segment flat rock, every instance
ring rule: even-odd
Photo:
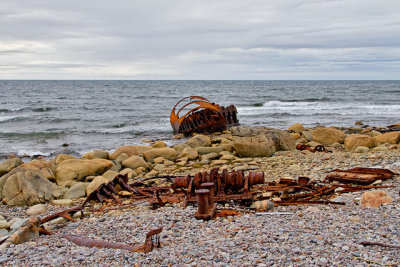
[[[26,212],[27,215],[30,216],[34,216],[43,214],[47,212],[47,207],[43,204],[37,204],[29,208]]]

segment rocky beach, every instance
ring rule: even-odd
[[[127,175],[130,184],[140,182],[146,186],[170,186],[171,182],[166,179],[149,179],[153,177],[170,177],[192,175],[218,167],[220,171],[264,172],[265,183],[287,179],[296,179],[304,177],[334,185],[336,183],[324,181],[327,174],[337,169],[343,170],[358,167],[387,169],[395,173],[400,173],[400,124],[394,124],[389,127],[372,127],[359,122],[353,127],[326,127],[306,128],[300,123],[296,123],[286,130],[258,127],[234,127],[227,131],[205,135],[199,134],[189,138],[175,136],[177,144],[169,147],[162,140],[147,140],[147,146],[127,145],[119,147],[112,151],[95,150],[78,157],[66,154],[23,161],[13,154],[0,163],[0,240],[5,240],[0,247],[0,266],[75,266],[82,265],[115,266],[181,266],[185,265],[206,266],[400,266],[400,229],[399,225],[400,205],[400,176],[396,175],[387,180],[377,180],[373,183],[374,188],[340,194],[341,187],[335,189],[330,201],[345,204],[279,205],[287,191],[265,197],[273,205],[263,210],[249,208],[234,201],[218,204],[217,209],[227,209],[235,211],[233,215],[204,221],[195,218],[196,205],[188,205],[185,209],[182,202],[167,203],[154,211],[147,201],[133,201],[127,193],[121,204],[109,199],[104,202],[92,201],[84,208],[84,218],[79,211],[73,214],[74,222],[60,217],[45,223],[44,227],[51,235],[39,235],[40,219],[60,211],[79,205],[102,184],[108,183],[118,175]],[[78,245],[67,240],[64,236],[70,234],[128,244],[134,246],[144,244],[146,232],[159,227],[164,227],[159,235],[161,246],[147,253],[107,248],[91,248]],[[295,149],[299,143],[311,148],[323,145],[329,153]]]

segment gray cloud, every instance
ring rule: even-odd
[[[320,0],[240,1],[173,1],[167,0],[127,1],[18,1],[4,0],[0,8],[0,79],[213,79],[398,79],[400,68],[400,2],[393,0],[374,1],[368,0],[327,1]]]

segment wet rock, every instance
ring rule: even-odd
[[[111,161],[103,159],[82,160],[80,159],[68,159],[70,160],[65,160],[60,163],[57,167],[56,172],[56,180],[58,184],[62,184],[68,181],[74,180],[75,181],[81,181],[84,177],[89,176],[97,175],[103,173],[115,165]]]
[[[386,191],[380,190],[372,190],[374,191],[370,191],[363,193],[361,200],[361,206],[364,208],[378,208],[382,205],[391,203],[395,200],[389,195],[388,195]]]
[[[43,214],[47,212],[47,207],[43,204],[37,204],[29,208],[26,212],[27,215],[30,216],[34,216]]]
[[[128,145],[127,146],[123,146],[118,148],[111,154],[109,156],[110,159],[114,160],[122,153],[124,153],[128,155],[129,157],[135,155],[139,155],[139,151],[137,147],[136,146]]]
[[[21,159],[17,158],[11,158],[6,160],[0,164],[0,177],[9,172],[13,169],[23,164],[23,162]]]
[[[141,167],[143,167],[147,169],[149,167],[148,164],[142,157],[138,156],[132,156],[122,162],[122,165],[126,168],[135,169]]]
[[[331,145],[334,143],[343,143],[346,137],[345,133],[337,129],[333,128],[327,128],[319,127],[313,131],[313,141],[315,141],[323,145]]]

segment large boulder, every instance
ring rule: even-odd
[[[237,127],[232,127],[230,130],[234,140],[235,140],[234,136],[245,137],[255,137],[263,135],[267,138],[272,140],[274,143],[276,151],[283,150],[287,151],[291,150],[295,150],[296,145],[296,141],[288,132],[283,130],[264,127],[247,127],[239,126]],[[237,147],[234,145],[235,149]]]
[[[376,144],[375,139],[367,135],[361,134],[351,134],[345,138],[345,142],[344,143],[345,145],[345,149],[348,151],[354,151],[356,148],[361,146],[362,147],[373,148],[375,145]]]
[[[9,172],[13,169],[23,164],[23,162],[21,159],[17,158],[6,159],[3,163],[0,164],[0,177]]]
[[[53,181],[55,180],[54,167],[52,163],[44,160],[33,160],[20,166],[22,168],[35,170],[39,171],[48,179]]]
[[[132,156],[122,162],[123,167],[133,169],[135,169],[139,167],[143,167],[147,169],[149,167],[148,164],[142,157],[138,156]]]
[[[313,132],[313,141],[317,142],[323,145],[331,145],[335,143],[343,143],[346,137],[346,134],[340,130],[331,127],[329,128],[325,128],[321,127],[316,129]]]
[[[215,152],[213,153],[219,153],[225,150],[224,149],[222,146],[214,146],[212,147],[197,147],[196,150],[198,154],[202,155],[211,153]]]
[[[185,144],[186,144],[193,148],[200,147],[206,147],[211,146],[211,138],[205,135],[199,134],[194,136],[185,142]]]
[[[82,180],[85,176],[94,176],[103,173],[112,167],[113,167],[113,163],[111,161],[103,159],[93,159],[89,160],[75,159],[68,159],[70,160],[65,160],[60,163],[57,167],[56,172],[56,180],[58,184],[63,184],[69,181],[78,181]]]
[[[153,160],[158,157],[163,157],[164,159],[171,160],[175,160],[177,157],[177,153],[175,149],[167,147],[163,148],[154,148],[147,151],[143,153],[143,155],[146,161],[152,163],[153,163]]]
[[[271,155],[276,152],[275,144],[272,139],[268,138],[264,135],[258,135],[260,136],[248,137],[241,137],[235,136],[233,137],[234,147],[239,157],[267,157]]]
[[[77,159],[77,158],[71,155],[65,154],[60,154],[56,156],[55,161],[55,165],[58,166],[62,161],[70,159]]]
[[[116,149],[113,153],[109,155],[109,157],[111,160],[115,160],[121,153],[124,153],[128,155],[128,156],[139,155],[139,151],[137,147],[138,146],[126,145],[128,146],[123,146]]]
[[[387,133],[386,133],[375,136],[375,139],[378,145],[381,144],[387,143],[392,144],[396,144],[400,143],[400,132],[389,132]]]
[[[7,205],[32,205],[47,202],[62,195],[59,187],[48,180],[40,171],[18,167],[8,174],[11,174],[3,177],[7,178],[4,183],[2,187],[1,197],[4,197],[3,200]]]

